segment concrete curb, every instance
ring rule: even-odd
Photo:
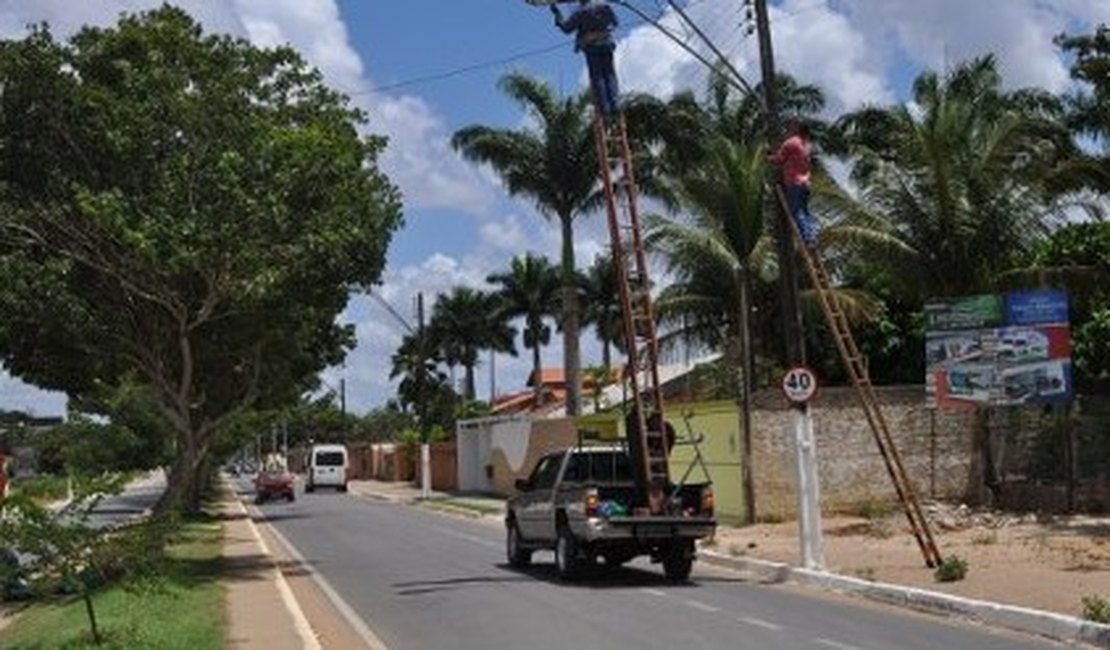
[[[869,581],[822,571],[794,567],[787,564],[751,558],[727,556],[711,550],[699,549],[698,558],[710,564],[749,572],[768,582],[789,582],[857,595],[880,602],[946,616],[957,616],[990,626],[1005,628],[1067,642],[1079,642],[1110,648],[1110,626],[1060,614],[1027,608],[971,599],[922,589]]]

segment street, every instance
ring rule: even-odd
[[[284,536],[319,574],[391,649],[489,648],[697,648],[915,650],[959,648],[963,650],[1027,650],[1063,647],[1052,643],[786,586],[759,584],[739,574],[697,565],[691,585],[666,584],[658,567],[642,561],[617,570],[600,569],[594,576],[570,585],[557,581],[549,553],[535,553],[535,564],[526,571],[511,570],[505,565],[502,527],[358,496],[323,491],[312,494],[299,493],[294,504],[275,503],[260,507],[268,523]],[[240,479],[240,496],[249,499],[249,483]]]

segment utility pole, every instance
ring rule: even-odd
[[[801,400],[793,406],[793,424],[798,485],[799,541],[803,564],[808,568],[823,569],[824,565],[819,498],[820,494],[812,417],[808,400]],[[786,220],[791,218],[780,199],[779,179],[775,179],[774,204],[777,217],[775,225],[779,263],[780,299],[783,317],[786,362],[791,374],[806,363],[804,330],[798,297],[797,258],[792,240],[790,226]],[[782,135],[776,92],[776,75],[767,0],[745,0],[754,5],[761,63],[762,85],[770,151],[777,149]]]
[[[791,217],[785,213],[780,201],[775,198],[774,203],[777,216],[775,227],[779,265],[780,300],[782,308],[786,356],[784,360],[787,366],[805,362],[804,331],[798,297],[797,260],[786,219]],[[777,149],[782,133],[776,93],[776,76],[767,0],[745,0],[754,4],[761,63],[762,85],[770,151]]]
[[[430,497],[431,484],[430,463],[429,430],[427,424],[427,404],[425,371],[426,357],[426,345],[423,292],[417,294],[417,315],[418,319],[417,346],[418,350],[417,387],[417,414],[421,438],[421,451],[420,455],[421,469],[421,497],[426,499]]]

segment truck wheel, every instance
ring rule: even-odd
[[[314,492],[315,488],[314,484],[308,483],[307,483],[305,487],[305,489],[306,493],[310,493]]]
[[[578,544],[570,530],[565,526],[561,526],[558,532],[555,550],[555,560],[558,576],[564,580],[573,580],[579,572],[581,565],[579,554]]]
[[[518,568],[522,568],[527,566],[531,563],[532,551],[522,547],[519,530],[515,522],[510,522],[507,526],[506,549],[508,562],[511,567]]]
[[[694,558],[694,551],[692,543],[679,543],[668,549],[663,558],[664,575],[669,582],[681,583],[688,581],[691,574]]]

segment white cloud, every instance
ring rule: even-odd
[[[67,401],[66,396],[60,393],[43,391],[28,385],[14,378],[5,371],[0,370],[0,410],[16,410],[25,411],[36,416],[59,416],[65,414]]]
[[[1068,84],[1067,68],[1052,41],[1054,35],[1070,29],[1087,29],[1108,15],[1104,0],[1059,0],[1049,3],[1038,0],[929,0],[889,0],[879,3],[862,0],[840,0],[848,9],[850,18],[868,38],[868,49],[879,57],[896,52],[922,67],[937,70],[964,60],[992,52],[998,56],[1007,84],[1012,87],[1036,85],[1059,92]]]

